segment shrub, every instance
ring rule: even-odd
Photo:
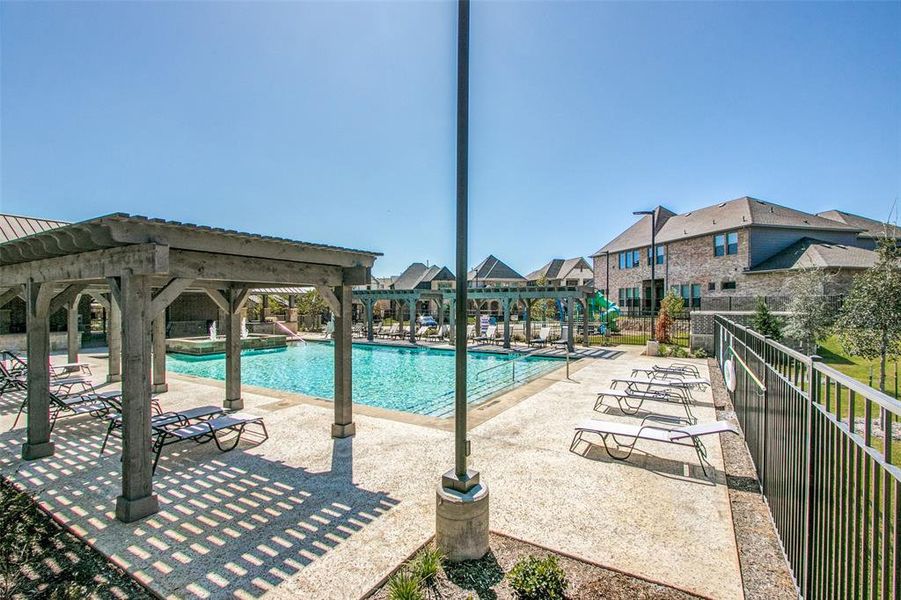
[[[421,584],[420,579],[407,568],[403,568],[392,576],[388,581],[387,587],[389,600],[424,600],[425,597],[421,589]]]
[[[508,574],[510,585],[516,597],[522,600],[547,600],[564,599],[568,583],[565,572],[559,565],[556,557],[552,555],[542,559],[530,555],[519,560]]]
[[[690,356],[688,351],[686,349],[679,346],[671,345],[661,344],[658,350],[659,356],[664,357],[683,358],[687,358]]]
[[[672,327],[675,322],[675,318],[684,311],[684,299],[677,295],[671,289],[661,301],[659,313],[656,322],[655,332],[657,340],[661,343],[668,343],[670,340]]]
[[[771,337],[776,340],[781,339],[781,327],[778,318],[771,314],[767,305],[763,298],[757,297],[756,311],[752,320],[752,328],[762,335]]]
[[[693,353],[694,358],[705,359],[703,358],[708,358],[708,354],[704,348],[698,347]]]
[[[443,561],[443,555],[437,547],[428,544],[421,552],[420,551],[410,564],[410,571],[423,583],[429,586],[433,584]]]

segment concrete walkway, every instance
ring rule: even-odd
[[[359,598],[434,533],[434,492],[441,473],[452,466],[453,436],[449,431],[400,419],[357,414],[357,436],[342,440],[330,439],[331,410],[321,402],[293,394],[265,394],[258,389],[245,394],[246,411],[265,416],[271,437],[262,445],[245,444],[225,455],[209,445],[175,446],[165,451],[154,481],[163,511],[129,526],[114,520],[114,500],[119,491],[119,444],[115,440],[102,458],[97,455],[106,428],[91,418],[62,419],[54,431],[55,457],[28,463],[18,459],[24,432],[22,425],[8,433],[22,394],[4,394],[0,402],[0,473],[37,493],[40,501],[68,526],[165,597]],[[719,441],[712,438],[706,446],[717,474],[705,478],[692,449],[644,443],[627,463],[612,461],[593,447],[583,456],[569,452],[574,424],[588,417],[635,421],[615,412],[600,415],[592,410],[597,389],[606,386],[612,376],[628,375],[634,365],[652,363],[633,350],[585,359],[569,381],[561,370],[547,376],[551,383],[472,429],[472,462],[491,488],[491,529],[711,598],[741,598],[742,588]],[[170,391],[161,397],[165,410],[222,402],[222,383],[169,375]],[[702,422],[715,419],[710,392],[696,394],[695,414]],[[94,380],[104,381],[105,360],[82,355],[95,366]],[[652,403],[655,411],[680,415],[679,407]]]

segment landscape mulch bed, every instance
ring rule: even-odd
[[[453,564],[445,564],[440,571],[435,585],[426,590],[426,597],[441,600],[511,599],[515,598],[505,576],[519,559],[531,555],[538,557],[556,555],[560,566],[566,574],[569,584],[566,597],[576,600],[690,600],[698,597],[679,590],[557,554],[542,548],[503,535],[492,533],[490,537],[490,553],[480,560]],[[369,597],[378,600],[387,600],[387,586],[383,586]]]
[[[65,599],[98,598],[123,598],[139,600],[153,598],[145,590],[120,569],[108,561],[105,557],[64,529],[38,508],[33,497],[18,490],[11,484],[0,476],[0,599],[37,598]]]

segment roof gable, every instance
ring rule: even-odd
[[[846,212],[833,209],[816,214],[818,216],[832,220],[851,226],[859,228],[862,230],[858,237],[865,238],[880,238],[884,236],[893,237],[897,239],[901,237],[901,230],[897,225]]]
[[[836,268],[863,269],[871,267],[875,264],[877,256],[874,251],[862,248],[818,240],[813,238],[805,237],[770,257],[751,269],[750,273],[778,270],[795,270],[807,268]]]
[[[494,256],[490,255],[468,273],[468,280],[478,279],[487,281],[496,280],[507,280],[516,279],[523,280],[525,279],[517,272]]]

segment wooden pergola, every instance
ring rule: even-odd
[[[569,330],[571,334],[568,342],[572,351],[572,333],[574,333],[574,303],[579,302],[583,307],[586,317],[583,321],[583,340],[587,347],[589,338],[588,303],[595,290],[589,286],[520,286],[487,288],[471,287],[467,289],[467,295],[476,308],[477,322],[480,302],[487,300],[498,300],[502,303],[504,314],[503,347],[511,348],[510,316],[513,306],[522,302],[525,310],[525,336],[531,339],[531,308],[536,300],[554,300],[566,304]],[[450,326],[453,331],[455,324],[455,293],[453,289],[434,290],[430,289],[414,289],[410,290],[354,290],[353,299],[363,303],[366,313],[368,338],[371,342],[373,338],[373,304],[379,300],[390,300],[407,303],[411,308],[419,301],[434,301],[438,309],[438,320],[439,326],[443,324],[445,303],[450,305]],[[409,333],[410,341],[415,343],[415,311],[411,310]]]
[[[187,289],[200,289],[208,294],[225,314],[226,370],[224,408],[241,409],[241,309],[252,289],[306,286],[317,288],[335,314],[335,386],[333,438],[354,435],[352,403],[351,318],[352,286],[368,284],[377,253],[250,234],[124,214],[113,214],[24,237],[0,245],[0,295],[24,293],[26,305],[27,373],[27,438],[22,450],[23,460],[39,459],[54,454],[49,417],[49,315],[85,292],[101,298],[106,290],[110,310],[109,379],[113,382],[121,377],[124,409],[122,439],[122,492],[116,502],[116,517],[128,523],[159,511],[152,481],[151,391],[153,382],[165,384],[164,308]]]

